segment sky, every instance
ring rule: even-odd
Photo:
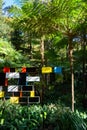
[[[2,0],[5,2],[5,6],[9,6],[14,4],[14,0]]]

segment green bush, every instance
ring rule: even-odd
[[[4,101],[6,102],[1,101],[0,104],[0,129],[5,130],[43,130],[41,129],[48,130],[86,130],[86,124],[83,117],[84,116],[80,116],[82,115],[77,113],[79,112],[75,112],[73,113],[70,109],[58,104],[50,104],[41,106],[40,104],[38,105],[23,106],[15,104],[8,103],[10,102],[8,101]],[[87,119],[86,116],[85,119]]]
[[[29,107],[27,106],[22,106],[15,104],[11,104],[7,101],[5,102],[1,102],[0,105],[0,123],[2,128],[3,126],[3,129],[8,130],[8,129],[11,130],[34,130],[38,129],[40,123],[41,125],[42,121],[43,123],[41,114],[42,112],[42,107],[39,105],[36,106],[35,104],[33,107],[33,105]]]
[[[48,130],[50,129],[51,130],[51,129],[54,130],[86,130],[86,125],[84,121],[81,117],[80,115],[79,117],[77,113],[70,112],[72,111],[70,109],[65,107],[62,107],[59,105],[52,104],[48,106],[45,106],[45,110],[47,114],[45,121],[44,120],[45,127],[48,127]]]

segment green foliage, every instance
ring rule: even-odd
[[[62,66],[67,69],[65,73],[68,73],[69,78],[68,79],[69,84],[71,80],[70,74],[70,70],[69,68],[70,66],[68,60],[68,53],[70,48],[67,47],[69,38],[71,38],[72,50],[74,55],[74,66],[73,66],[75,71],[82,71],[83,66],[82,65],[84,61],[87,62],[86,53],[87,47],[86,47],[84,52],[82,45],[86,45],[85,44],[87,41],[86,37],[87,29],[87,2],[82,0],[54,0],[47,2],[43,2],[40,0],[29,0],[25,0],[27,1],[23,3],[20,8],[18,7],[14,7],[10,8],[11,13],[13,17],[13,24],[14,28],[18,29],[22,31],[23,31],[23,39],[26,39],[24,45],[21,41],[17,34],[16,38],[17,40],[18,41],[14,43],[17,49],[21,46],[17,43],[22,43],[22,50],[20,51],[24,52],[22,54],[15,50],[13,46],[9,43],[7,43],[3,41],[0,42],[0,63],[1,61],[0,67],[5,66],[22,66],[24,63],[26,67],[27,66],[31,65],[30,64],[34,66],[36,65],[40,65],[40,51],[39,53],[40,47],[40,38],[44,35],[46,36],[45,43],[45,51],[42,53],[45,53],[46,63],[47,61],[46,65],[53,66]],[[1,28],[0,35],[1,37],[6,39],[7,31],[6,32],[6,27],[8,28],[7,24],[4,24],[3,19],[3,17],[0,21]],[[66,96],[61,96],[62,99],[65,99],[71,101],[70,96],[64,95]],[[72,126],[74,127],[70,129],[81,129],[81,127],[80,126],[75,128],[75,126]],[[56,88],[53,94],[52,92],[51,94],[56,95]],[[55,125],[55,129],[63,129],[60,127],[56,128],[56,126]],[[70,119],[71,122],[71,117],[70,117],[66,120]],[[36,41],[38,45],[34,44]],[[78,120],[77,122],[76,126],[78,124]],[[68,130],[68,126],[66,124],[67,128]],[[74,41],[77,39],[77,42]],[[4,30],[3,32],[3,28],[5,28]],[[84,36],[85,33],[85,38]],[[49,41],[50,38],[50,43]],[[59,80],[60,76],[58,79]],[[67,115],[65,118],[66,119]],[[3,123],[3,118],[2,121]]]
[[[5,41],[1,39],[0,40],[0,60],[1,64],[0,62],[0,67],[9,66],[10,67],[15,66],[13,67],[21,66],[21,62],[23,66],[24,62],[26,65],[26,58],[24,58],[20,52],[16,51],[16,50],[12,45],[10,42]]]
[[[0,101],[0,128],[3,128],[5,130],[9,129],[10,130],[42,130],[43,126],[44,128],[44,130],[46,129],[55,130],[69,130],[67,129],[74,130],[86,130],[86,125],[82,118],[77,113],[72,113],[70,109],[63,106],[62,105],[54,104],[43,105],[43,107],[40,105],[39,105],[21,106],[16,104],[12,104],[8,102],[10,101]]]
[[[45,121],[45,125],[49,127],[49,126],[53,127],[51,129],[53,128],[53,130],[69,130],[67,129],[74,130],[86,130],[86,125],[82,119],[81,120],[81,116],[80,118],[76,113],[72,113],[69,108],[66,108],[58,105],[52,104],[50,104],[50,105],[46,107],[45,105],[45,108],[47,112],[46,120]]]
[[[22,32],[20,30],[16,30],[16,29],[12,32],[11,37],[11,41],[12,45],[14,45],[16,49],[17,50],[21,50],[21,45],[24,43],[23,38]]]
[[[86,2],[85,2],[81,0],[66,0],[68,1],[62,0],[56,0],[48,1],[34,0],[33,1],[29,0],[23,1],[25,0],[21,0],[20,3],[23,2],[20,7],[13,7],[9,10],[13,15],[13,24],[14,28],[19,29],[24,32],[24,39],[26,39],[22,45],[22,49],[23,51],[27,56],[30,61],[30,57],[31,58],[31,62],[34,64],[38,63],[39,65],[40,63],[40,52],[38,53],[36,45],[33,45],[33,39],[35,39],[37,41],[38,38],[38,46],[40,43],[40,38],[44,35],[47,37],[45,45],[45,51],[44,51],[47,64],[48,65],[59,65],[63,66],[63,63],[67,69],[68,68],[69,68],[68,58],[66,57],[67,52],[66,48],[68,44],[68,38],[71,37],[75,38],[80,33],[81,29],[81,24],[83,28],[84,23],[86,29]],[[50,35],[54,36],[54,37],[51,42],[51,46],[52,45],[50,48],[49,41],[48,43]],[[18,43],[20,43],[21,42],[17,42],[16,44],[15,42],[15,46],[19,46],[16,48],[20,48]],[[75,49],[74,43],[73,46]],[[39,45],[39,49],[40,51],[40,47]],[[26,35],[27,33],[27,37]],[[56,33],[56,37],[55,35]],[[36,63],[35,61],[36,59]]]
[[[42,118],[41,116],[42,110],[41,106],[29,106],[31,107],[25,106],[23,107],[19,105],[14,104],[10,104],[9,101],[3,102],[1,100],[0,107],[0,122],[1,126],[5,126],[5,130],[9,129],[12,130],[12,129],[15,130],[19,130],[23,129],[23,130],[27,129],[28,130],[34,130],[38,129],[38,127],[41,123],[42,125]]]

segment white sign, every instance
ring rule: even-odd
[[[0,85],[0,91],[4,90],[3,89],[2,85],[1,87]]]
[[[14,72],[9,72],[7,73],[6,74],[6,78],[15,78],[13,79],[17,78],[20,78],[20,73]]]
[[[26,78],[26,82],[35,82],[35,81],[39,82],[40,81],[40,77],[38,76],[27,76]]]
[[[18,92],[18,86],[16,85],[9,85],[8,88],[8,92]]]

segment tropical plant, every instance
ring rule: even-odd
[[[76,130],[86,130],[87,127],[83,119],[81,115],[76,112],[73,113],[69,108],[63,106],[63,105],[54,104],[50,104],[42,106],[40,104],[36,105],[25,106],[21,106],[17,104],[12,104],[8,101],[0,101],[0,128],[4,130],[27,130],[40,130],[44,129],[53,130],[69,130],[67,129]]]
[[[25,48],[23,49],[28,51],[24,51],[25,55],[27,54],[28,60],[33,61],[33,65],[37,65],[36,64],[41,66],[46,65],[52,65],[50,66],[57,65],[61,64],[60,65],[64,63],[64,67],[68,68],[68,73],[70,70],[71,74],[71,77],[70,82],[71,80],[72,100],[72,111],[74,111],[74,73],[75,65],[79,68],[77,71],[82,67],[81,62],[82,60],[83,62],[83,71],[85,75],[85,71],[86,72],[84,68],[86,68],[86,46],[83,46],[83,56],[82,58],[81,46],[81,42],[84,43],[86,42],[86,32],[87,32],[86,28],[87,24],[86,22],[87,16],[86,12],[87,8],[86,6],[87,2],[80,0],[66,0],[68,1],[63,0],[41,1],[39,0],[35,1],[31,1],[25,0],[28,1],[24,3],[19,7],[10,8],[10,10],[13,16],[13,25],[15,29],[19,29],[23,32],[24,38],[25,38],[27,42],[21,46]],[[38,60],[35,62],[36,56]],[[84,84],[85,82],[85,76],[83,76],[84,78]],[[33,43],[38,43],[38,47],[36,44]],[[28,56],[28,53],[25,52],[30,52]],[[80,62],[77,63],[78,59]],[[79,42],[74,42],[77,40]],[[78,47],[78,43],[80,44]],[[41,50],[40,52],[39,54],[39,50]],[[70,68],[69,70],[69,66],[70,64]],[[48,42],[51,41],[50,43]],[[67,53],[67,58],[66,56]],[[41,59],[40,57],[41,54]]]
[[[0,63],[1,61],[0,67],[9,66],[9,67],[14,66],[14,67],[21,66],[21,61],[24,61],[24,63],[22,62],[24,65],[26,61],[25,62],[25,58],[20,54],[22,53],[17,52],[10,42],[7,42],[1,39],[0,40]]]
[[[10,26],[11,19],[4,15],[4,11],[5,11],[4,7],[4,3],[3,0],[0,0],[0,27],[1,25],[0,30],[0,38],[4,38],[2,39],[9,41],[10,39],[10,32],[11,34],[12,28]]]

